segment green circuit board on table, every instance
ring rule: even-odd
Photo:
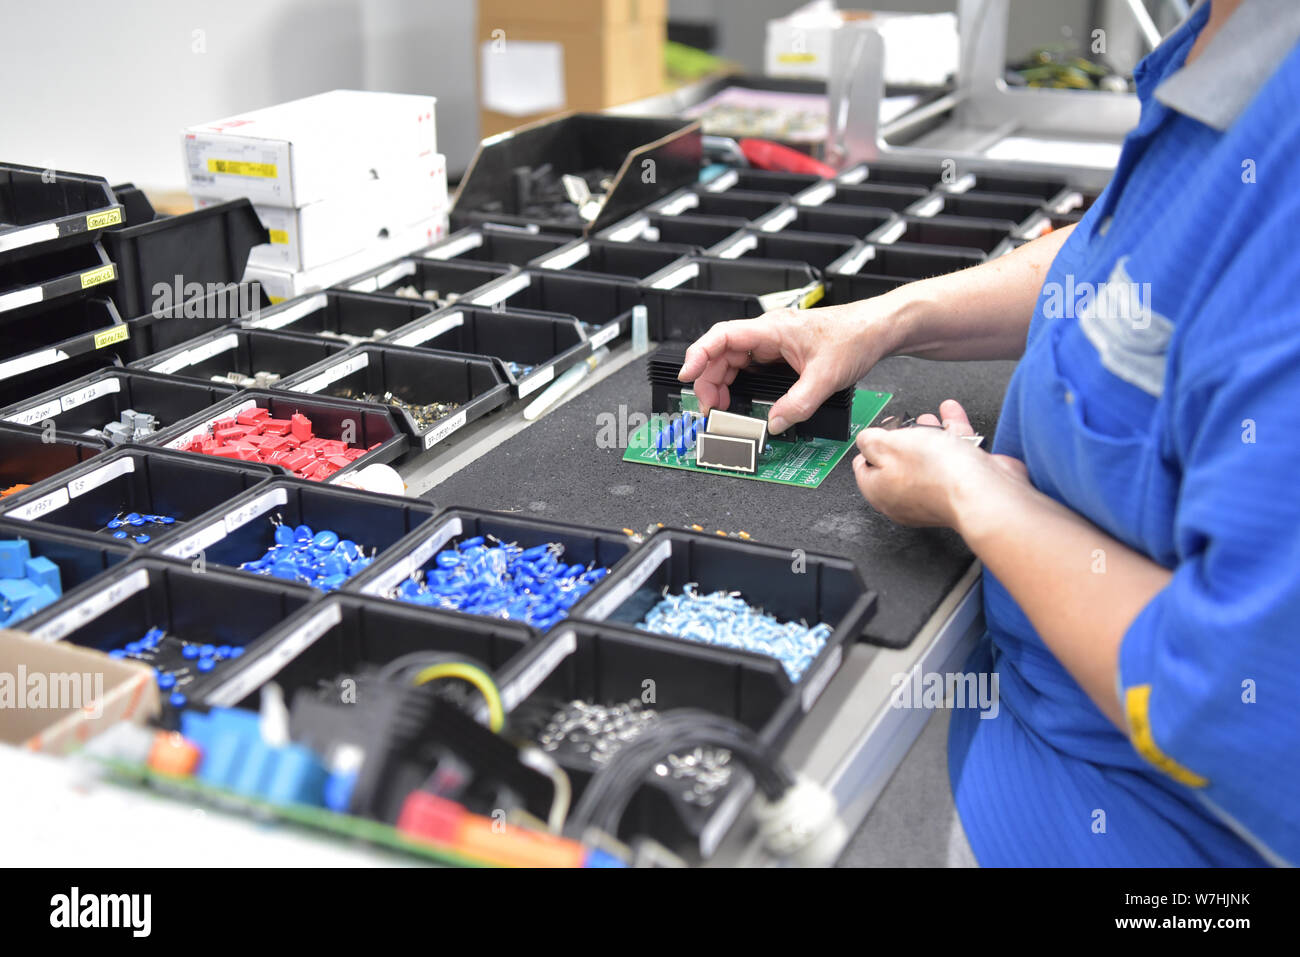
[[[873,422],[893,396],[889,393],[856,390],[852,406],[850,440],[838,441],[823,438],[788,441],[780,437],[769,438],[768,448],[759,455],[756,471],[751,473],[696,466],[694,449],[688,449],[685,456],[679,456],[675,450],[667,449],[661,452],[655,449],[653,438],[674,416],[667,413],[653,413],[649,422],[633,433],[623,457],[626,462],[816,489],[852,447],[858,433]]]

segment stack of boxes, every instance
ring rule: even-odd
[[[243,196],[250,199],[272,242],[253,249],[244,280],[258,282],[273,302],[321,288],[424,247],[446,235],[448,203],[445,157],[437,152],[435,97],[339,90],[188,128],[182,136],[189,189],[199,207]]]

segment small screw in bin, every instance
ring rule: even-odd
[[[502,368],[491,357],[390,344],[366,344],[330,358],[285,379],[275,389],[313,395],[323,395],[389,406],[411,440],[412,448],[427,451],[469,423],[505,405],[511,399],[511,387]]]
[[[385,598],[404,581],[427,571],[441,551],[457,547],[470,540],[488,537],[526,549],[557,543],[564,547],[559,559],[570,564],[615,569],[628,557],[633,548],[627,537],[616,532],[564,523],[522,518],[483,510],[453,508],[445,511],[395,545],[371,566],[345,586],[345,591],[375,598]],[[472,618],[483,617],[456,611]]]
[[[821,623],[830,626],[830,636],[796,682],[804,711],[809,710],[842,661],[844,645],[858,640],[875,609],[876,594],[868,589],[855,563],[841,557],[723,538],[687,531],[661,529],[649,538],[635,555],[573,608],[571,618],[635,626],[663,598],[664,590],[679,595],[687,584],[694,584],[702,596],[716,591],[739,592],[742,599],[783,621],[805,622],[810,626]],[[664,635],[662,640],[680,642],[688,639]]]
[[[257,381],[268,376],[283,378],[349,348],[345,342],[328,339],[251,329],[225,327],[184,342],[166,351],[131,362],[127,368],[204,383],[220,382],[240,376]],[[268,387],[278,380],[272,378],[262,387]]]
[[[204,457],[139,446],[127,446],[105,453],[39,483],[0,506],[0,517],[20,519],[120,543],[126,547],[150,547],[167,533],[280,472],[271,466]],[[125,532],[125,538],[110,537],[109,523],[131,514],[163,516],[171,521],[133,526],[128,523],[117,530]],[[136,542],[141,534],[148,535],[148,541]]]
[[[0,163],[0,264],[96,241],[104,228],[123,222],[123,209],[104,178],[70,172]]]
[[[24,630],[41,641],[64,641],[141,661],[155,666],[165,701],[178,708],[200,699],[203,688],[218,680],[244,654],[258,646],[259,639],[314,598],[313,590],[293,583],[265,581],[215,568],[197,569],[178,562],[143,556],[125,562],[66,594],[62,600],[24,621]],[[153,629],[160,629],[167,637],[153,647],[142,648]],[[211,662],[203,667],[201,657]]]
[[[258,646],[209,688],[201,703],[213,707],[256,707],[257,693],[270,680],[278,683],[289,701],[300,690],[312,690],[369,667],[379,669],[401,658],[423,652],[461,655],[481,662],[493,673],[508,665],[538,641],[536,632],[524,625],[502,620],[476,620],[445,612],[348,595],[332,595],[305,608],[265,636]]]
[[[593,347],[574,316],[523,310],[499,311],[486,307],[456,305],[404,327],[383,340],[385,344],[475,355],[490,355],[499,360],[506,378],[518,399],[526,397],[549,383],[558,375],[590,355]]]
[[[310,294],[282,303],[262,312],[256,319],[245,320],[241,324],[245,329],[277,332],[356,345],[379,338],[434,311],[434,303],[397,297],[327,290]]]
[[[421,299],[433,308],[443,308],[472,291],[513,270],[513,266],[457,260],[444,261],[415,257],[409,257],[349,280],[345,285],[347,291],[409,299]],[[407,289],[415,291],[416,296],[398,291]]]
[[[156,551],[160,556],[187,562],[201,554],[206,565],[227,567],[244,575],[280,580],[253,570],[239,570],[241,564],[257,561],[276,545],[281,545],[279,528],[295,529],[306,525],[327,552],[341,542],[352,542],[362,551],[358,556],[353,548],[347,560],[370,559],[387,551],[438,512],[436,507],[426,501],[398,496],[380,495],[303,480],[276,478],[220,504],[157,543]],[[347,569],[338,572],[346,578]]]

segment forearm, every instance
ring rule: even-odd
[[[1057,253],[1074,228],[1072,224],[1052,232],[994,260],[950,274],[910,283],[879,298],[891,302],[890,353],[942,360],[1009,359],[1022,355],[1027,333],[1046,274]]]
[[[957,530],[986,567],[1009,591],[1049,648],[1100,708],[1122,731],[1125,727],[1117,690],[1119,648],[1125,634],[1140,612],[1170,581],[1173,573],[1114,539],[1073,512],[1028,485],[1008,478],[984,479],[979,486],[957,490]]]

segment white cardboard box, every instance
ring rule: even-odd
[[[955,13],[918,14],[836,9],[832,3],[822,0],[797,9],[787,16],[767,21],[765,53],[765,73],[771,76],[827,79],[831,76],[833,35],[845,23],[869,20],[881,35],[885,45],[884,81],[891,86],[939,86],[957,69],[959,42]]]
[[[189,190],[194,195],[214,199],[250,198],[255,204],[289,208],[305,206],[378,177],[382,179],[423,158],[437,153],[435,98],[431,96],[338,90],[187,128],[181,135]]]
[[[243,277],[246,282],[257,281],[273,303],[314,291],[338,285],[345,280],[425,248],[447,236],[448,210],[444,207],[433,217],[392,234],[359,251],[335,261],[307,270],[295,271],[275,269],[249,264]]]
[[[270,243],[252,248],[249,265],[293,272],[313,269],[336,261],[368,247],[415,224],[434,218],[448,208],[445,156],[434,154],[387,179],[372,179],[358,186],[297,209],[255,204],[254,208],[270,236]],[[225,201],[196,196],[199,208]]]

